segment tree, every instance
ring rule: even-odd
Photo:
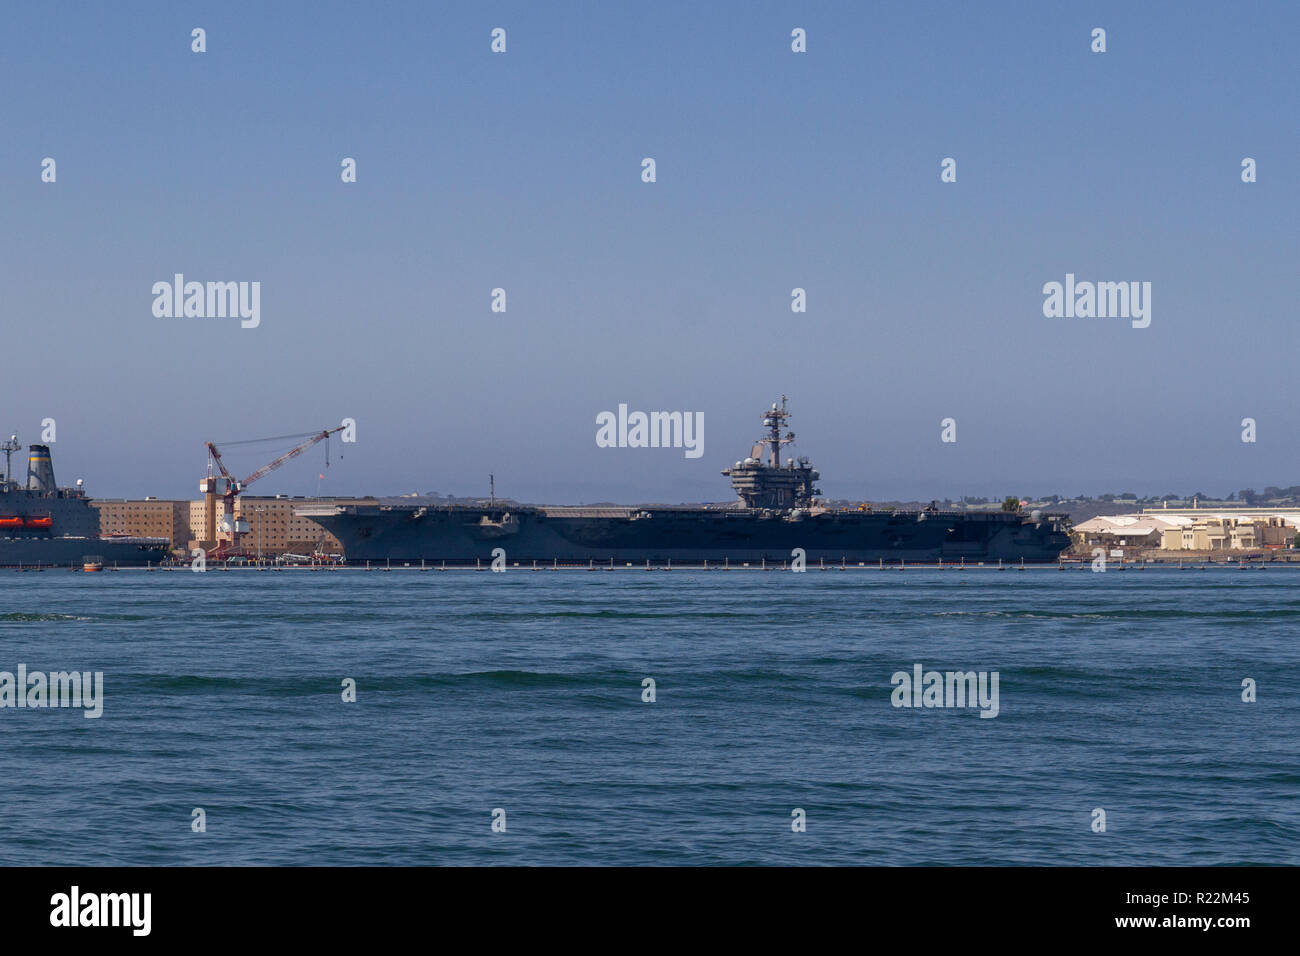
[[[1015,513],[1020,512],[1020,502],[1018,497],[1014,496],[1007,496],[1003,502],[1001,508],[1002,512]]]

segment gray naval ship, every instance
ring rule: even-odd
[[[491,502],[474,506],[391,503],[302,507],[296,512],[317,522],[340,540],[347,563],[437,562],[450,566],[489,566],[495,551],[509,566],[646,564],[783,566],[800,553],[805,566],[918,562],[923,563],[980,561],[1055,562],[1070,543],[1066,514],[944,512],[933,506],[921,511],[832,510],[818,505],[818,474],[805,456],[779,464],[780,449],[794,440],[793,432],[781,433],[789,418],[784,397],[763,414],[764,437],[754,444],[750,456],[721,472],[730,478],[739,500],[729,506],[578,507],[506,506]]]
[[[76,487],[59,489],[56,485],[49,446],[41,444],[29,445],[27,479],[24,486],[11,479],[11,455],[22,447],[12,438],[0,445],[6,456],[5,474],[0,486],[0,567],[40,568],[49,567],[131,567],[157,563],[167,557],[168,540],[159,538],[101,537],[99,513],[92,507],[78,480]]]

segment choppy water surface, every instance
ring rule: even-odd
[[[1185,864],[1300,863],[1300,662],[1300,569],[1151,570],[1098,574],[1077,570],[622,571],[395,572],[0,572],[0,671],[103,671],[103,717],[90,720],[74,709],[0,709],[0,770],[7,781],[0,813],[0,862],[8,864],[646,864]],[[978,710],[893,708],[891,674],[923,668],[999,672],[999,716],[981,720]],[[1242,679],[1257,681],[1258,702],[1242,702]],[[193,808],[206,810],[207,832],[191,832]],[[806,811],[807,832],[791,832],[792,809]],[[341,701],[343,678],[356,680],[357,702]],[[492,809],[506,810],[506,833],[492,832]],[[1092,832],[1093,808],[1106,810],[1106,833]],[[642,702],[644,677],[655,679],[656,702]]]

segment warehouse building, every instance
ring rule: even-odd
[[[1251,509],[1206,511],[1195,509],[1159,509],[1124,515],[1098,516],[1075,526],[1072,533],[1077,546],[1086,549],[1098,547],[1121,552],[1149,550],[1206,552],[1272,550],[1291,548],[1300,529],[1300,510],[1271,510]]]

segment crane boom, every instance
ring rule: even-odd
[[[229,481],[234,483],[234,478],[227,469],[222,460],[221,454],[213,442],[206,443],[210,458],[215,462],[223,477]]]
[[[332,429],[325,430],[313,436],[254,472],[238,484],[241,489],[276,469],[334,433],[343,430],[343,426],[338,426]],[[217,461],[219,466],[222,465],[218,456]],[[223,474],[226,470],[222,466]],[[210,448],[214,447],[210,444]]]
[[[221,530],[232,534],[231,542],[221,545],[211,553],[223,556],[227,555],[232,542],[237,548],[239,531],[238,524],[234,517],[235,500],[245,487],[294,458],[321,441],[328,439],[330,435],[343,430],[343,425],[314,434],[291,449],[255,471],[241,482],[236,480],[225,465],[220,451],[214,442],[206,442],[209,458],[208,477],[199,483],[204,496],[204,541],[216,542],[217,538],[216,498],[220,495],[222,502]],[[219,470],[221,478],[214,478],[212,474],[213,462]]]

